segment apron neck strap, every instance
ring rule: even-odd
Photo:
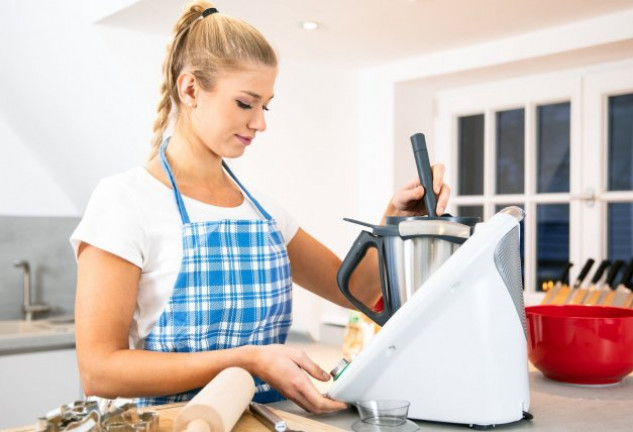
[[[181,219],[183,224],[187,224],[191,222],[190,221],[182,196],[176,184],[174,176],[172,171],[167,160],[165,151],[169,141],[169,137],[166,137],[160,147],[160,160],[162,167],[170,182],[175,199],[180,213]]]
[[[188,224],[190,221],[182,196],[176,184],[174,176],[166,157],[166,148],[169,141],[169,137],[166,137],[160,147],[160,160],[162,167],[170,182],[173,192],[181,217],[183,224]],[[233,180],[245,194],[250,201],[264,218],[268,220],[272,220],[272,216],[267,212],[242,184],[228,166],[223,159],[222,165],[225,170]]]
[[[272,216],[268,213],[250,193],[243,185],[234,174],[223,159],[222,165],[225,170],[233,180],[246,195],[247,197],[256,208],[263,217],[268,220],[272,220]]]

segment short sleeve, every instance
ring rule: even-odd
[[[141,268],[143,267],[143,255],[144,233],[140,211],[132,190],[114,176],[100,181],[92,194],[83,217],[71,236],[70,241],[76,257],[80,243],[84,242],[122,258]]]
[[[299,226],[295,218],[273,199],[265,194],[255,189],[254,190],[255,195],[260,203],[269,214],[276,220],[278,228],[283,236],[285,245],[287,246],[296,234],[298,232]]]

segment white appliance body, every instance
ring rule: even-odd
[[[520,212],[520,217],[502,211],[488,221],[477,226],[473,235],[456,251],[388,321],[371,342],[337,378],[328,393],[332,398],[345,401],[401,399],[411,401],[409,417],[415,419],[483,426],[509,423],[522,419],[530,404],[526,331],[520,264],[518,223],[524,215],[519,208],[508,208]]]

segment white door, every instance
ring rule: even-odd
[[[633,66],[629,65],[595,72],[587,75],[584,81],[583,128],[583,167],[581,180],[582,200],[582,228],[580,248],[591,251],[600,259],[621,260],[629,262],[633,257],[633,168]]]

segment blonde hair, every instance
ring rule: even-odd
[[[206,1],[193,1],[187,5],[173,29],[173,37],[167,48],[167,52],[163,65],[163,82],[160,88],[161,98],[157,108],[157,116],[153,125],[152,156],[156,154],[168,125],[173,106],[178,114],[180,102],[177,84],[178,77],[185,68],[196,77],[202,88],[207,91],[212,90],[219,75],[230,70],[238,70],[248,63],[257,63],[269,66],[277,66],[277,58],[274,50],[259,31],[242,20],[218,13],[213,13],[203,17],[202,12],[214,6]]]

